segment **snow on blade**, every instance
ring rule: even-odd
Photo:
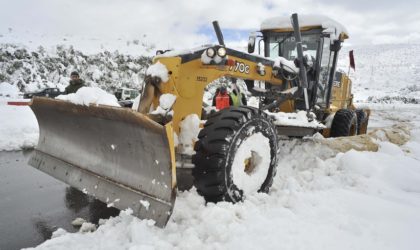
[[[154,77],[159,77],[163,82],[167,82],[169,80],[168,71],[168,70],[165,65],[164,65],[158,61],[158,62],[152,65],[147,69],[146,74],[151,76]]]
[[[69,101],[75,104],[88,106],[91,104],[100,105],[104,105],[120,107],[119,103],[115,96],[110,94],[99,88],[95,87],[82,87],[75,93],[70,94],[66,95],[60,95],[55,98],[61,100]]]
[[[325,127],[326,126],[319,122],[315,119],[311,121],[308,121],[307,115],[306,111],[299,111],[296,113],[292,113],[280,112],[272,113],[268,111],[265,111],[267,114],[275,119],[274,123],[275,125],[284,126],[294,126],[301,127],[316,128],[320,129],[325,128]]]

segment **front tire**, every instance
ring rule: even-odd
[[[341,109],[336,112],[336,113],[333,119],[333,121],[331,127],[331,134],[330,132],[331,137],[353,136],[357,134],[358,128],[357,116],[356,116],[355,112],[349,109]]]
[[[257,192],[268,192],[273,180],[276,171],[278,146],[276,128],[264,113],[255,108],[242,106],[244,107],[232,107],[225,109],[210,116],[203,128],[200,132],[195,147],[196,154],[193,156],[192,160],[195,166],[193,170],[194,184],[199,194],[203,196],[209,202],[227,201],[234,202],[242,201],[244,196]]]

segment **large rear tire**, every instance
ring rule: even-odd
[[[336,113],[333,119],[330,136],[333,137],[352,136],[356,135],[358,130],[358,126],[357,117],[355,112],[349,109],[341,109],[336,112]]]
[[[257,109],[250,107],[230,107],[212,115],[207,121],[203,128],[200,132],[195,147],[196,154],[193,156],[192,160],[195,165],[193,171],[194,183],[199,194],[203,196],[209,202],[227,201],[236,202],[243,200],[244,196],[255,192],[268,192],[273,180],[276,171],[278,142],[277,141],[277,135],[275,127],[265,114]]]
[[[367,116],[364,110],[362,109],[356,109],[355,111],[357,118],[357,134],[360,135],[361,133],[361,129],[363,124],[366,122]]]

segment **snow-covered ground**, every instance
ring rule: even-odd
[[[373,141],[380,147],[377,152],[351,150],[346,152],[340,152],[329,144],[335,140],[315,139],[285,141],[281,141],[280,159],[273,185],[269,194],[257,194],[249,196],[243,203],[233,204],[228,203],[208,204],[193,190],[178,194],[173,215],[165,229],[154,227],[150,221],[143,221],[130,215],[130,211],[123,211],[119,216],[109,219],[94,232],[76,233],[67,233],[62,230],[57,231],[54,238],[41,244],[37,249],[240,249],[418,249],[420,228],[420,134],[420,107],[416,105],[404,105],[372,104],[373,111],[370,123],[370,131],[377,129],[406,128],[401,136],[403,145],[391,144],[384,134]],[[14,149],[35,145],[37,141],[37,126],[35,118],[27,106],[8,106],[3,98],[0,107],[1,117],[8,117],[1,123],[1,149]],[[408,130],[409,132],[408,142],[404,142]]]
[[[420,228],[420,146],[420,107],[413,105],[392,106],[388,105],[375,105],[370,125],[371,129],[400,127],[409,129],[409,141],[400,146],[392,143],[384,136],[374,140],[379,147],[377,152],[351,150],[343,153],[316,139],[282,141],[280,158],[274,183],[269,194],[252,194],[242,203],[234,204],[223,202],[216,204],[205,204],[204,199],[193,190],[178,194],[173,215],[165,229],[153,227],[150,221],[142,220],[130,215],[130,211],[123,211],[119,216],[109,219],[94,232],[82,233],[67,233],[61,230],[56,233],[56,237],[41,244],[37,249],[230,249],[418,249]]]
[[[31,109],[27,106],[17,106],[7,105],[7,101],[15,100],[8,98],[0,98],[0,151],[5,150],[19,150],[23,148],[32,148],[37,145],[39,134],[38,124],[36,118]]]
[[[153,222],[139,219],[130,215],[130,211],[122,211],[120,215],[105,221],[93,232],[86,232],[95,227],[87,223],[81,233],[67,233],[61,229],[56,231],[51,239],[38,246],[38,249],[249,249],[418,249],[420,244],[420,155],[420,105],[402,104],[393,100],[393,104],[375,103],[369,96],[381,98],[388,95],[397,96],[418,96],[418,45],[404,47],[394,46],[375,48],[356,55],[356,72],[352,72],[354,79],[355,100],[373,109],[369,124],[370,135],[361,141],[371,143],[367,151],[356,151],[355,140],[324,139],[317,136],[303,140],[280,141],[281,149],[277,171],[270,193],[249,195],[244,202],[236,204],[222,202],[217,204],[205,204],[204,199],[194,190],[178,194],[173,215],[164,230],[153,226]],[[0,150],[15,150],[36,145],[38,136],[37,122],[29,107],[6,105],[12,99],[3,97],[0,101]],[[13,94],[13,89],[9,86],[6,91]],[[407,63],[403,63],[405,56]]]

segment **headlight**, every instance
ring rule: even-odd
[[[226,49],[223,47],[219,47],[221,48],[218,48],[217,52],[218,56],[223,57],[225,57],[227,53]]]
[[[212,48],[208,48],[206,51],[206,55],[211,58],[213,58],[214,57],[216,53],[214,49]]]

